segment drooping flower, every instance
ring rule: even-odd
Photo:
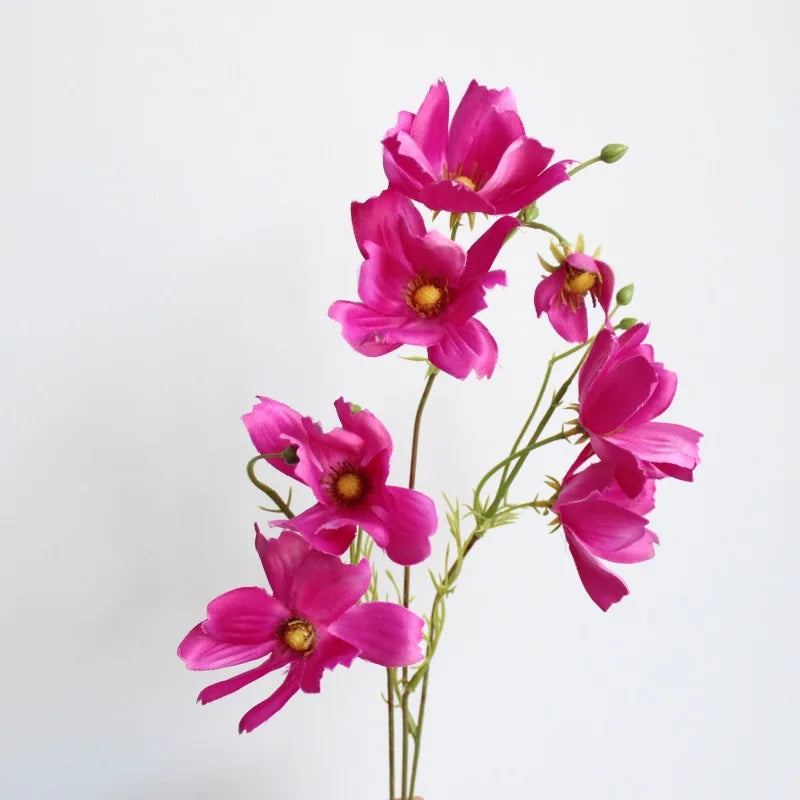
[[[318,550],[337,555],[343,553],[355,536],[356,526],[361,526],[396,563],[407,565],[419,563],[431,553],[430,538],[438,527],[434,502],[421,492],[386,484],[393,445],[389,433],[379,420],[367,410],[356,410],[341,397],[334,403],[342,426],[325,433],[314,421],[268,398],[259,398],[260,402],[243,420],[257,449],[263,453],[279,452],[280,446],[287,443],[296,447],[298,463],[293,467],[293,477],[310,487],[317,501],[315,505],[295,517],[273,521],[271,525],[297,531]]]
[[[338,558],[315,550],[297,534],[286,530],[278,538],[266,539],[257,529],[256,548],[273,594],[260,587],[241,587],[225,593],[208,603],[207,618],[192,629],[178,646],[178,654],[190,670],[208,670],[234,666],[266,657],[261,664],[241,674],[204,688],[197,699],[204,704],[228,695],[275,670],[288,666],[286,677],[276,691],[245,714],[239,725],[239,732],[251,731],[269,719],[297,692],[319,693],[323,671],[340,665],[349,666],[356,657],[390,668],[414,664],[423,656],[419,646],[424,622],[409,610],[389,602],[358,602],[369,586],[372,571],[366,558],[356,565],[343,564]]]
[[[677,375],[654,360],[653,347],[643,343],[649,329],[648,325],[639,322],[619,337],[605,329],[598,333],[579,375],[579,423],[589,436],[589,448],[601,459],[613,464],[617,482],[629,496],[633,497],[643,490],[647,478],[660,478],[669,476],[688,481],[693,480],[693,470],[699,462],[699,440],[703,434],[690,428],[675,424],[652,421],[670,406],[677,386]]]
[[[504,217],[496,221],[466,252],[457,244],[436,231],[427,231],[421,215],[407,198],[395,190],[389,189],[363,203],[352,203],[352,217],[356,240],[365,259],[360,268],[358,290],[362,302],[336,301],[329,308],[329,316],[342,324],[343,336],[354,349],[367,356],[384,355],[405,344],[426,346],[431,364],[462,380],[473,370],[478,377],[490,377],[497,362],[497,344],[485,326],[474,318],[475,314],[486,307],[485,290],[506,283],[505,272],[491,267],[508,233],[519,224],[513,217]]]
[[[584,253],[583,237],[579,235],[574,252],[567,244],[551,244],[551,250],[557,261],[557,266],[551,265],[539,256],[540,263],[550,274],[543,278],[535,290],[534,301],[537,317],[546,312],[551,324],[557,333],[568,342],[585,342],[588,338],[588,317],[585,302],[587,294],[594,305],[599,301],[607,319],[614,291],[614,275],[607,263],[598,260],[599,248],[592,257]]]
[[[431,209],[455,212],[513,213],[532,203],[555,186],[568,179],[567,168],[571,161],[562,161],[548,166],[555,152],[526,135],[517,111],[515,98],[509,89],[493,90],[471,81],[454,115],[448,131],[449,97],[445,83],[441,80],[432,85],[418,112],[400,111],[396,126],[388,131],[382,143],[384,148],[384,169],[391,185]]]
[[[636,498],[630,498],[615,481],[613,465],[602,461],[591,465],[579,472],[574,471],[585,456],[581,455],[565,476],[557,499],[552,508],[564,529],[565,536],[582,584],[593,601],[604,611],[629,593],[626,584],[616,575],[603,566],[598,559],[619,563],[636,563],[652,558],[658,537],[646,527],[648,521],[644,516],[654,508],[655,480],[646,479],[643,488]]]

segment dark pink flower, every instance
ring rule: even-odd
[[[650,327],[639,322],[619,337],[607,329],[597,335],[579,375],[579,423],[588,434],[591,448],[599,458],[614,465],[616,481],[631,498],[643,490],[647,478],[659,478],[670,476],[687,481],[692,481],[694,469],[699,462],[698,444],[702,434],[695,430],[680,425],[651,421],[670,407],[677,385],[677,375],[655,361],[652,346],[642,343]]]
[[[418,563],[430,554],[430,538],[437,528],[437,517],[433,500],[420,492],[386,484],[393,445],[389,433],[379,420],[367,410],[356,411],[340,397],[334,404],[342,426],[326,433],[312,420],[268,398],[260,398],[260,403],[242,417],[258,452],[277,452],[287,444],[296,446],[298,462],[293,468],[293,477],[310,487],[317,501],[315,505],[293,518],[273,521],[271,525],[297,531],[318,550],[339,555],[345,551],[355,535],[356,526],[361,526],[396,563],[407,565]]]
[[[585,299],[588,293],[594,306],[599,300],[607,318],[614,292],[614,276],[610,267],[605,263],[583,253],[582,236],[578,241],[578,252],[571,252],[566,246],[559,249],[554,245],[550,248],[558,258],[558,266],[552,266],[540,258],[542,264],[550,274],[543,278],[535,290],[534,301],[537,317],[546,312],[552,326],[561,337],[570,342],[585,342],[588,338],[588,323]]]
[[[654,508],[655,480],[647,479],[641,492],[633,499],[621,490],[615,479],[613,466],[606,462],[595,463],[579,472],[574,472],[583,457],[579,458],[564,478],[560,492],[552,510],[559,518],[582,584],[593,601],[604,611],[629,593],[624,582],[600,563],[599,559],[619,563],[636,563],[652,558],[658,537],[646,527],[647,521],[644,516]]]
[[[178,646],[178,654],[190,670],[208,670],[234,666],[266,657],[261,664],[241,674],[204,688],[197,700],[204,704],[226,696],[275,670],[289,666],[284,681],[274,693],[246,713],[239,723],[240,732],[251,731],[269,719],[298,691],[319,693],[323,671],[340,665],[349,666],[356,657],[392,668],[416,663],[423,657],[419,646],[424,621],[407,609],[389,602],[367,602],[356,605],[369,586],[372,571],[366,558],[354,566],[344,564],[336,557],[316,551],[297,534],[285,530],[278,538],[268,540],[257,531],[256,547],[273,594],[260,587],[241,587],[223,594],[210,602],[207,609],[208,618],[193,628]]]
[[[491,267],[507,235],[519,223],[512,217],[502,217],[465,252],[460,246],[436,231],[427,231],[421,215],[407,198],[395,190],[389,189],[364,203],[352,203],[352,216],[356,240],[365,259],[360,268],[358,290],[362,303],[337,301],[329,308],[329,316],[342,324],[343,336],[354,349],[367,356],[384,355],[405,344],[426,346],[431,364],[462,380],[473,370],[478,377],[490,377],[497,362],[497,344],[485,326],[473,316],[486,307],[485,292],[491,287],[506,284],[505,272]]]
[[[533,202],[555,186],[568,179],[567,168],[571,161],[562,161],[547,167],[555,152],[526,135],[517,111],[515,98],[509,89],[492,90],[472,80],[454,115],[448,131],[449,97],[445,83],[441,80],[431,87],[417,114],[401,110],[396,126],[388,131],[382,143],[384,148],[384,169],[391,185],[431,209],[455,212],[514,213]]]

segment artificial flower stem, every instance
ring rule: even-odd
[[[388,748],[389,770],[389,800],[395,800],[395,748],[394,701],[393,668],[387,668],[387,696],[388,718]]]
[[[416,412],[413,429],[408,487],[414,490],[416,479],[416,474],[422,416],[434,382],[439,371],[435,368],[428,376]],[[407,794],[408,784],[408,738],[409,734],[408,723],[408,701],[409,693],[405,688],[408,681],[408,667],[403,667],[402,673],[403,689],[401,698],[402,738],[402,755],[401,796],[402,800],[407,800],[411,795]],[[410,567],[406,566],[403,572],[403,606],[408,609],[410,602]]]
[[[537,222],[534,221],[521,223],[520,226],[544,231],[552,235],[563,245],[568,245],[569,243],[567,239],[550,226]]]
[[[256,487],[269,496],[279,510],[288,518],[294,517],[294,514],[286,503],[277,492],[257,478],[255,474],[255,464],[260,460],[267,458],[281,458],[282,454],[259,454],[250,460],[247,465],[247,473],[250,480]]]
[[[598,155],[598,156],[592,158],[580,163],[580,164],[567,172],[567,176],[571,177],[587,167],[596,163],[603,161],[602,157]]]

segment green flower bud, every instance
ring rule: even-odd
[[[281,453],[282,458],[287,464],[292,465],[299,463],[299,459],[297,455],[297,446],[287,446]]]
[[[604,145],[599,156],[603,162],[609,164],[617,162],[624,156],[628,149],[626,145],[615,143]]]
[[[616,301],[620,306],[624,306],[630,304],[634,295],[634,284],[628,284],[619,290],[616,295]]]
[[[517,216],[520,221],[524,224],[532,222],[539,216],[539,212],[535,202],[522,209]]]
[[[619,322],[616,327],[622,330],[627,330],[636,324],[637,324],[638,320],[632,317],[626,317]]]

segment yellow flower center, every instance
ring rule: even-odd
[[[470,178],[466,176],[458,176],[453,178],[454,180],[464,185],[468,188],[474,191],[476,188],[476,183]]]
[[[583,295],[593,287],[596,281],[597,277],[596,273],[586,271],[569,269],[568,267],[564,288],[567,293],[575,295]]]
[[[341,475],[336,479],[335,486],[336,495],[344,502],[354,502],[361,498],[364,493],[364,483],[361,477],[352,471]]]
[[[308,622],[300,618],[292,618],[284,624],[280,634],[281,639],[292,651],[305,655],[310,654],[314,649],[316,637],[315,631],[312,625]]]
[[[417,275],[410,281],[404,294],[407,303],[420,317],[425,318],[436,316],[444,309],[448,301],[448,289],[445,281],[440,278],[430,278],[425,273]]]

